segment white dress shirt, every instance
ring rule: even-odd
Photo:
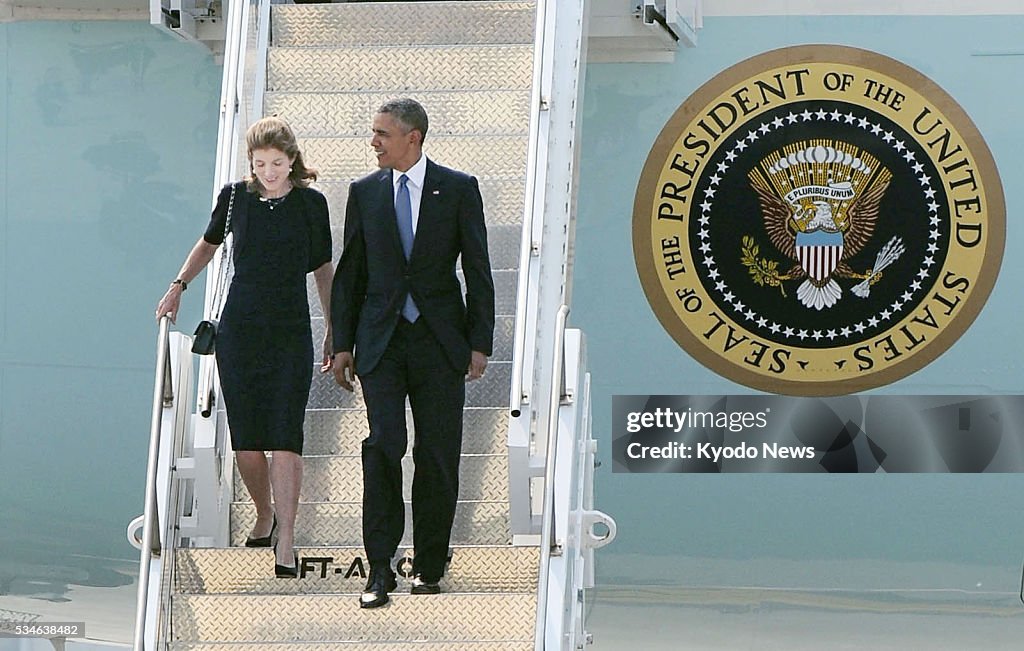
[[[426,168],[426,158],[422,153],[419,159],[407,172],[402,172],[396,169],[392,169],[393,197],[396,201],[399,184],[399,179],[402,174],[406,175],[408,179],[406,184],[409,192],[412,218],[412,231],[415,238],[417,229]]]

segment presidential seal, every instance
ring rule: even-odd
[[[661,324],[688,353],[721,375],[760,390],[797,395],[835,395],[872,388],[895,381],[925,366],[953,344],[975,319],[995,283],[1004,248],[1005,208],[1000,181],[991,154],[973,123],[954,100],[923,75],[887,57],[854,48],[822,45],[786,48],[758,56],[731,67],[704,85],[677,110],[657,138],[644,168],[634,204],[633,239],[637,268],[646,295]]]

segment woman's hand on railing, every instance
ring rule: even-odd
[[[178,274],[177,279],[173,281],[165,294],[158,304],[155,315],[157,320],[165,315],[169,316],[171,323],[175,323],[177,314],[180,306],[181,295],[187,288],[186,280],[189,285],[207,265],[212,259],[219,245],[206,242],[204,238],[200,237],[192,248]]]
[[[156,311],[155,316],[158,321],[164,316],[169,316],[171,323],[175,323],[177,314],[179,310],[181,295],[184,290],[181,284],[176,283],[172,283],[164,295],[159,302]]]

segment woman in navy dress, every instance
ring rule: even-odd
[[[325,197],[307,185],[316,178],[316,170],[306,167],[290,127],[278,117],[259,120],[247,132],[247,148],[252,174],[236,185],[231,221],[234,271],[217,330],[216,357],[236,461],[243,480],[256,506],[257,519],[246,546],[270,547],[276,531],[275,572],[280,578],[297,576],[294,548],[294,527],[302,475],[303,421],[314,369],[305,274],[313,272],[326,324],[321,372],[330,369],[331,336],[329,302],[332,277],[330,221]],[[208,263],[224,238],[232,185],[222,188],[205,233],[192,250],[158,307],[156,315],[176,317],[182,292]],[[269,463],[266,451],[274,452]]]

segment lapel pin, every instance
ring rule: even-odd
[[[439,190],[433,190],[432,194],[434,195],[438,195],[439,194]]]

